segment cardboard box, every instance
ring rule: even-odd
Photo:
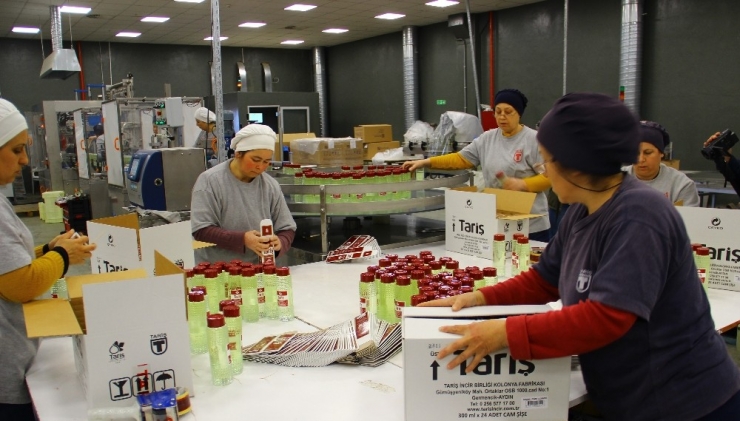
[[[370,160],[374,157],[376,153],[384,151],[389,149],[400,148],[400,141],[391,141],[389,142],[379,142],[367,143],[363,145],[364,151],[364,160]]]
[[[303,139],[314,138],[316,137],[314,133],[284,133],[283,136],[283,146],[287,146],[290,147],[290,143],[295,140],[299,139]],[[283,160],[279,153],[279,140],[275,142],[275,149],[274,160],[279,161]]]
[[[386,142],[393,141],[392,126],[387,124],[376,124],[374,125],[360,125],[354,127],[354,137],[361,139],[366,143],[379,142]]]
[[[305,139],[293,140],[291,143],[292,159],[293,163],[302,164],[312,164],[322,166],[363,165],[363,140],[352,138],[316,138],[314,139]]]
[[[437,360],[437,353],[460,336],[439,332],[439,326],[467,324],[476,321],[512,315],[542,313],[550,310],[550,306],[484,306],[464,309],[454,313],[447,307],[404,307],[402,320],[404,367],[405,421],[446,420],[465,418],[493,418],[508,420],[560,421],[568,419],[571,357],[528,361],[512,359],[507,348],[486,356],[470,374],[465,373],[466,363],[449,371],[446,366],[455,355],[451,355],[442,360]]]
[[[674,169],[679,170],[680,162],[680,160],[676,159],[672,160],[663,160],[660,162]]]
[[[691,242],[704,244],[710,251],[709,288],[722,289],[736,291],[740,291],[740,236],[740,214],[737,210],[729,209],[719,209],[695,207],[676,207],[677,210],[682,217]]]
[[[507,243],[507,250],[511,250],[511,241],[514,233],[522,233],[527,235],[529,231],[529,218],[542,216],[530,213],[536,197],[535,193],[486,188],[482,192],[478,192],[476,187],[462,187],[447,190],[445,196],[446,229],[445,246],[446,250],[488,259],[492,259],[494,234],[500,233],[505,234]]]
[[[154,251],[158,250],[168,259],[181,268],[189,268],[195,265],[191,227],[191,222],[187,221],[140,229],[137,213],[133,213],[124,215],[87,221],[87,232],[91,243],[97,243],[97,248],[92,252],[91,263],[91,272],[95,274],[122,271],[134,268],[144,267],[149,275],[154,275]]]
[[[73,349],[77,371],[89,408],[122,407],[133,405],[138,394],[174,387],[186,387],[194,396],[188,327],[185,315],[184,272],[159,255],[157,271],[168,275],[151,277],[143,269],[66,278],[70,300],[51,299],[31,302],[23,305],[28,337],[73,336]]]

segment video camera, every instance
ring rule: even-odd
[[[709,160],[715,160],[725,155],[729,149],[733,147],[739,140],[736,134],[730,130],[726,129],[720,133],[720,135],[701,150],[702,155]]]

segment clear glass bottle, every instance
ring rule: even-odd
[[[219,295],[219,299],[222,300],[227,299],[230,293],[230,288],[229,281],[230,277],[229,273],[227,269],[226,262],[218,261],[213,264],[212,268],[216,270],[218,274]]]
[[[212,383],[216,386],[221,386],[230,384],[233,379],[233,374],[231,366],[231,356],[229,350],[229,345],[228,330],[224,315],[219,313],[212,313],[207,316],[208,336],[210,364],[212,379]]]
[[[277,286],[276,266],[263,266],[263,276],[265,300],[265,311],[267,319],[278,320],[278,309]]]
[[[376,172],[377,184],[385,185],[386,189],[382,191],[377,193],[377,201],[389,201],[389,193],[388,191],[391,187],[389,183],[389,175],[388,177],[389,172],[386,170],[378,170]]]
[[[519,259],[520,255],[518,239],[526,236],[522,233],[515,233],[512,235],[511,248],[511,255],[510,276],[516,276],[519,272]]]
[[[506,256],[506,245],[505,234],[495,234],[493,240],[493,264],[495,268],[498,272],[503,274],[505,270]]]
[[[486,285],[485,284],[484,273],[481,271],[472,271],[469,273],[469,277],[473,282],[473,286],[474,290],[477,290],[481,288]]]
[[[266,304],[265,295],[265,290],[263,274],[263,266],[260,264],[256,265],[252,265],[255,271],[255,275],[257,283],[258,305],[259,312],[259,316],[261,319],[266,317],[265,302]]]
[[[378,314],[381,319],[391,323],[395,323],[395,275],[391,273],[385,273],[380,276],[380,282],[378,294]]]
[[[373,185],[377,183],[376,170],[369,170],[373,166],[368,166],[368,170],[365,174],[364,183]],[[369,202],[373,202],[377,200],[377,192],[366,192],[365,195],[365,201]]]
[[[242,311],[243,301],[243,287],[242,289],[243,282],[241,274],[241,266],[233,265],[229,265],[227,271],[229,275],[229,293],[226,299],[231,299],[240,310],[240,312]]]
[[[207,330],[206,307],[207,306],[204,291],[190,291],[188,295],[188,322],[190,341],[190,350],[193,355],[208,353],[208,339]]]
[[[70,299],[69,298],[66,280],[65,278],[57,279],[50,289],[51,297],[66,300]]]
[[[219,284],[218,273],[215,269],[209,269],[211,268],[205,270],[205,286],[208,292],[207,301],[208,311],[215,313],[219,307],[218,308],[218,304],[220,300],[220,296],[219,292],[221,289]]]
[[[360,313],[367,312],[371,314],[375,313],[374,308],[375,306],[373,302],[376,299],[374,283],[375,279],[374,274],[370,272],[361,273],[359,287],[359,291]]]
[[[189,268],[191,269],[186,269],[186,281],[187,291],[191,290],[193,286],[195,286],[193,283],[193,278],[195,274],[194,272],[194,268]]]
[[[225,318],[229,342],[228,346],[230,355],[232,372],[234,375],[239,374],[243,371],[242,346],[242,322],[240,314],[239,307],[235,305],[228,305],[223,307],[223,314]]]
[[[254,267],[241,267],[242,285],[242,306],[241,311],[242,319],[246,322],[253,323],[259,321],[260,316],[258,292],[257,279]]]
[[[342,184],[345,185],[349,185],[353,183],[353,176],[351,172],[343,172],[342,175]],[[352,193],[346,193],[342,195],[342,202],[345,203],[349,203],[352,201],[353,195]]]
[[[411,296],[416,294],[412,285],[410,276],[406,275],[396,276],[396,283],[394,291],[394,323],[400,322],[403,312],[403,307],[411,307]]]
[[[697,258],[697,254],[696,252],[698,248],[703,247],[704,247],[704,245],[700,243],[692,243],[691,246],[692,250],[692,254],[694,261],[696,267],[698,268],[699,263]]]
[[[529,268],[529,261],[531,250],[529,241],[529,237],[523,236],[525,237],[521,237],[517,240],[518,244],[518,253],[519,251],[518,266],[517,273],[521,273],[527,271]]]
[[[709,248],[705,247],[700,247],[696,249],[697,257],[697,268],[698,276],[703,286],[705,291],[707,291],[709,285],[710,277],[710,252]]]
[[[284,321],[290,321],[294,319],[294,307],[292,283],[292,278],[288,267],[280,267],[276,269],[277,293],[277,311],[279,320]]]
[[[483,269],[483,276],[484,286],[490,286],[498,284],[498,279],[497,275],[498,273],[498,269],[494,267],[487,267]],[[476,286],[479,284],[476,281]],[[475,289],[480,289],[476,287]]]
[[[331,174],[331,184],[334,185],[341,185],[342,183],[342,177],[341,173],[336,172]],[[332,203],[341,203],[342,201],[342,194],[338,193],[334,193],[330,195],[330,200],[328,200]]]
[[[352,203],[359,203],[363,202],[365,197],[364,193],[361,188],[357,188],[352,195],[351,200]],[[363,177],[362,173],[354,173],[352,176],[352,184],[358,186],[363,184]]]

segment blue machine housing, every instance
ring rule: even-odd
[[[144,209],[157,210],[163,211],[167,210],[165,192],[163,159],[161,150],[140,150],[133,154],[131,159],[127,176],[129,184],[129,199],[131,203]]]

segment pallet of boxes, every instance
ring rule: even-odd
[[[378,153],[387,150],[401,147],[399,140],[394,142],[392,134],[392,126],[387,124],[372,124],[370,125],[361,125],[354,127],[354,137],[363,140],[363,160],[370,161]]]

